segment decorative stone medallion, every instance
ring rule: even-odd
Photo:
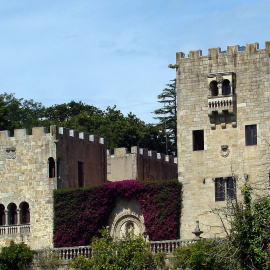
[[[221,151],[220,152],[222,157],[227,157],[228,156],[230,152],[228,148],[228,145],[222,145],[221,147]]]
[[[6,148],[6,159],[15,159],[16,157],[16,148],[12,147],[10,148]]]

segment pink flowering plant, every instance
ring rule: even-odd
[[[152,241],[176,239],[179,238],[179,233],[181,209],[182,185],[176,180],[160,182],[142,182],[134,180],[127,180],[123,181],[108,183],[101,186],[75,189],[57,190],[54,191],[54,243],[55,247],[64,247],[86,245],[90,244],[91,240],[94,236],[99,236],[99,230],[108,224],[108,219],[110,214],[115,206],[117,198],[122,198],[133,199],[139,203],[144,217],[145,226],[150,240]]]

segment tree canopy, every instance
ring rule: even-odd
[[[166,149],[165,138],[165,130],[151,124],[147,124],[130,112],[126,117],[116,106],[102,110],[92,105],[86,104],[80,101],[79,102],[71,101],[69,103],[57,104],[46,108],[42,103],[36,102],[32,99],[28,100],[21,98],[16,98],[14,94],[9,94],[5,93],[0,96],[0,130],[10,130],[12,133],[14,129],[25,128],[31,132],[33,127],[43,126],[49,130],[50,125],[57,125],[107,138],[107,146],[112,152],[114,148],[123,147],[129,148],[136,146],[147,148],[156,151],[164,153]]]

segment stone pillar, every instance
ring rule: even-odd
[[[218,96],[222,96],[222,83],[218,83]]]
[[[17,218],[16,216],[17,219],[16,222],[17,220],[16,225],[22,224],[21,223],[21,218],[20,214],[21,210],[19,209],[16,210],[17,214]]]
[[[8,222],[8,217],[9,211],[7,210],[3,211],[5,212],[5,224],[6,226],[9,225]]]

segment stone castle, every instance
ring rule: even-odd
[[[52,125],[48,134],[43,127],[33,128],[32,135],[28,135],[28,131],[24,129],[18,129],[13,132],[15,136],[11,137],[8,131],[0,131],[0,185],[1,189],[0,200],[0,246],[7,246],[10,240],[21,241],[36,249],[53,247],[53,190],[61,188],[72,188],[94,186],[103,184],[109,181],[115,181],[128,179],[143,180],[177,179],[177,164],[172,156],[168,156],[136,147],[132,147],[132,153],[128,154],[126,148],[115,149],[115,155],[107,154],[107,146],[106,139],[96,136]],[[143,231],[143,218],[136,201],[128,202],[119,200],[114,212],[115,216],[110,217],[110,221],[117,232],[129,221],[125,216],[131,217],[131,213],[136,213],[132,217],[133,223],[141,228],[139,232]],[[110,171],[107,175],[107,166]],[[119,217],[122,222],[119,226]]]
[[[270,110],[269,106],[270,92],[270,42],[265,42],[265,49],[258,50],[258,43],[247,44],[246,47],[228,46],[226,52],[222,52],[219,48],[209,49],[207,56],[202,56],[200,51],[190,51],[188,58],[182,53],[176,53],[176,64],[169,67],[176,68],[177,78],[177,93],[178,163],[171,157],[134,146],[129,154],[125,148],[116,149],[114,155],[107,154],[106,139],[60,127],[52,126],[49,133],[44,132],[44,128],[34,128],[29,136],[25,130],[14,130],[14,137],[10,137],[7,131],[0,131],[0,184],[1,188],[0,203],[0,246],[6,246],[10,240],[23,241],[35,249],[53,247],[53,190],[57,188],[72,188],[103,184],[107,182],[127,179],[148,180],[175,179],[178,171],[178,178],[183,184],[183,204],[180,233],[182,239],[194,239],[193,231],[197,220],[199,220],[201,229],[204,233],[203,237],[212,237],[221,236],[223,232],[218,218],[210,210],[225,206],[229,202],[240,196],[239,188],[248,180],[268,192],[269,186],[269,142]],[[123,221],[132,226],[133,221],[125,218],[132,212],[136,212],[137,216],[133,217],[140,233],[143,229],[143,218],[139,206],[134,202],[120,202],[110,218],[119,236],[124,231]],[[129,205],[130,210],[123,209],[123,204]],[[113,219],[114,213],[118,220]]]

